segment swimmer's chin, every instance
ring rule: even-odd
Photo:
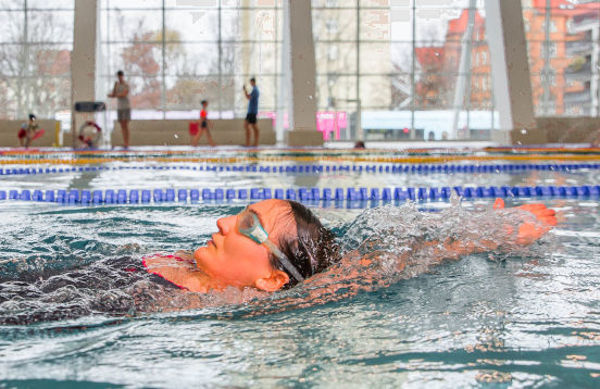
[[[208,245],[200,247],[194,251],[193,257],[198,268],[206,273],[206,271],[204,268],[203,263],[209,255],[208,251],[210,247],[211,246]]]

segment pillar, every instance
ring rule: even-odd
[[[95,95],[96,55],[97,45],[97,22],[99,15],[99,0],[75,0],[74,7],[74,25],[73,50],[71,56],[71,73],[72,81],[71,106],[72,118],[71,122],[72,126],[72,136],[73,146],[75,146],[79,127],[85,120],[89,119],[91,114],[76,113],[74,110],[74,104],[78,101],[95,101]]]
[[[544,131],[537,128],[534,113],[534,107],[527,52],[527,45],[521,4],[521,0],[486,0],[486,34],[490,51],[492,70],[492,76],[495,106],[499,112],[500,128],[492,132],[492,139],[503,144],[523,144],[546,143],[546,137]]]
[[[284,33],[289,33],[289,47],[283,49],[282,55],[288,55],[290,59],[288,69],[284,69],[289,81],[289,91],[288,116],[290,124],[290,129],[286,134],[286,141],[289,146],[318,146],[323,144],[323,137],[316,127],[317,98],[315,94],[316,70],[314,43],[312,28],[311,0],[284,0],[284,11],[288,15],[283,19],[289,21],[288,25],[284,25]]]

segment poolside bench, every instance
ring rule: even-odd
[[[189,123],[193,120],[133,120],[129,123],[130,133],[130,145],[134,146],[151,145],[190,145],[190,136],[188,131]],[[219,119],[217,120],[212,120],[213,126],[211,133],[214,140],[217,145],[241,145],[245,143],[244,119]],[[271,119],[258,119],[258,125],[260,132],[259,143],[262,145],[274,145],[276,142],[276,137]],[[119,124],[116,120],[114,123],[114,129],[111,135],[111,145],[122,145],[122,138],[121,129]],[[200,140],[200,145],[207,145],[207,140],[205,134]]]
[[[19,140],[17,136],[19,130],[22,124],[28,122],[28,119],[23,119],[19,120],[0,120],[0,147],[20,147]],[[60,131],[60,121],[49,119],[39,119],[38,122],[40,128],[45,130],[44,135],[32,142],[31,147],[43,147],[58,146],[56,136]]]

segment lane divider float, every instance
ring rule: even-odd
[[[504,164],[482,165],[458,165],[454,164],[446,165],[423,164],[411,165],[394,164],[366,165],[279,165],[272,166],[242,165],[171,165],[129,166],[100,166],[52,168],[0,168],[0,176],[58,174],[78,172],[117,171],[122,170],[187,170],[213,172],[240,172],[263,173],[302,174],[345,173],[350,172],[392,174],[426,174],[439,173],[443,174],[464,173],[494,173],[536,171],[554,171],[567,172],[578,171],[583,169],[592,170],[600,170],[600,163],[580,163],[576,164]]]
[[[401,203],[407,201],[446,201],[454,194],[465,199],[490,199],[498,197],[505,198],[511,197],[524,199],[531,198],[600,198],[600,186],[582,185],[584,186],[509,186],[469,187],[456,186],[450,187],[389,187],[369,188],[365,187],[331,188],[276,188],[226,188],[178,189],[173,188],[161,189],[130,189],[80,190],[75,189],[67,190],[0,190],[0,201],[11,200],[84,205],[115,204],[183,203],[203,201],[258,201],[266,199],[285,199],[306,202],[329,202],[336,201],[359,202],[364,201]]]

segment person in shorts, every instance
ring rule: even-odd
[[[119,122],[122,130],[123,140],[123,148],[129,148],[129,131],[128,124],[131,119],[131,113],[130,102],[128,97],[129,93],[129,85],[124,79],[124,72],[120,69],[117,73],[118,81],[114,85],[112,93],[107,96],[111,98],[117,98],[118,105],[117,106],[117,119]]]
[[[190,123],[189,131],[191,139],[191,145],[195,147],[198,145],[199,141],[203,134],[203,133],[207,133],[207,139],[210,146],[213,147],[216,145],[211,135],[210,131],[210,127],[212,127],[212,122],[207,119],[207,112],[208,100],[202,100],[201,105],[202,105],[202,109],[200,113],[200,120],[194,123]]]
[[[246,141],[245,145],[248,147],[251,146],[251,135],[250,129],[252,128],[254,135],[254,141],[252,144],[254,147],[258,146],[259,136],[259,129],[257,125],[258,103],[260,93],[258,88],[256,87],[256,83],[255,78],[250,78],[250,84],[253,88],[249,94],[244,84],[243,89],[245,96],[249,101],[247,115],[245,119],[244,125],[246,136]]]

